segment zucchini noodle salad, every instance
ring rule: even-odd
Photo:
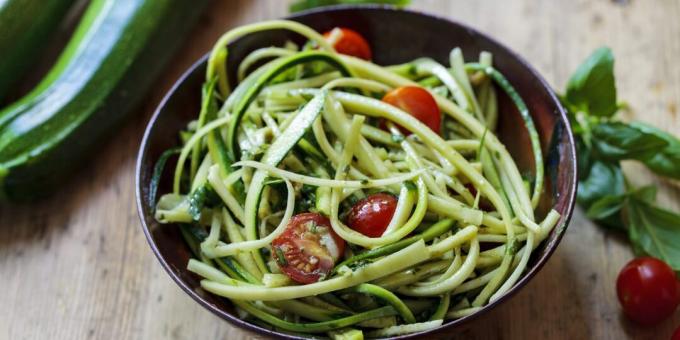
[[[201,277],[201,289],[232,301],[239,317],[265,328],[302,336],[353,339],[396,336],[438,328],[444,321],[469,316],[507,293],[522,276],[533,250],[546,238],[560,217],[553,209],[538,221],[534,213],[543,191],[543,161],[537,133],[525,103],[504,76],[492,67],[492,54],[481,52],[478,62],[465,62],[460,48],[452,49],[448,67],[425,57],[401,65],[381,66],[371,62],[372,52],[367,41],[355,31],[339,27],[322,34],[303,24],[277,19],[230,30],[219,39],[209,57],[199,114],[180,134],[183,146],[168,150],[159,158],[152,181],[152,200],[156,203],[155,219],[179,228],[193,254],[187,269]],[[497,91],[503,91],[520,112],[530,136],[535,164],[531,178],[523,177],[513,159],[494,133],[498,120]],[[254,50],[240,62],[231,82],[227,75],[228,44],[251,33],[281,29],[298,33],[308,41],[301,46],[289,41],[282,47],[265,47]],[[157,199],[155,191],[167,159],[178,155],[171,192]]]

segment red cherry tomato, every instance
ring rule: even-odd
[[[653,325],[658,323],[671,315],[680,303],[680,290],[675,273],[670,266],[660,260],[649,257],[643,257],[632,260],[620,272],[617,281],[617,295],[626,316],[637,323],[644,325]]]
[[[335,49],[339,53],[371,61],[372,55],[371,49],[368,43],[360,34],[353,30],[346,28],[335,27],[334,29],[323,34],[324,37]]]
[[[381,100],[409,113],[427,126],[439,135],[441,122],[441,114],[434,98],[428,91],[423,88],[415,86],[404,86],[395,89],[387,93]],[[407,130],[400,128],[404,134],[409,134]]]
[[[336,234],[332,229],[328,218],[318,213],[302,213],[292,217],[283,233],[272,242],[273,255],[280,269],[294,281],[305,284],[319,281],[326,277],[332,269],[335,262],[342,256],[345,246],[345,241]]]
[[[379,193],[370,195],[356,203],[351,209],[347,217],[347,225],[351,228],[369,237],[380,237],[384,233],[392,218],[396,209],[397,199],[392,195],[384,193]]]
[[[673,334],[671,338],[671,340],[680,340],[680,327],[678,327]]]

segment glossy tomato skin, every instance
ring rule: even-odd
[[[346,242],[333,231],[328,218],[318,213],[301,213],[292,217],[283,233],[272,242],[273,255],[281,271],[297,282],[305,284],[316,282],[326,277],[333,268],[335,262],[342,256]]]
[[[380,237],[384,233],[392,218],[396,209],[397,199],[393,195],[385,193],[378,193],[370,195],[353,205],[347,216],[347,225],[351,228],[369,237]]]
[[[346,28],[335,27],[334,29],[323,34],[324,38],[330,42],[338,53],[356,57],[366,60],[372,60],[372,52],[370,46],[363,36],[362,36],[356,31]]]
[[[680,340],[680,327],[678,327],[673,334],[671,338],[671,340]]]
[[[404,86],[395,89],[389,92],[383,97],[383,101],[396,107],[410,114],[427,126],[433,131],[438,134],[440,133],[441,121],[441,114],[438,106],[432,95],[424,88],[416,86]],[[408,134],[408,131],[400,127],[404,134]]]
[[[625,315],[636,323],[647,326],[657,324],[672,314],[680,302],[680,291],[676,276],[672,268],[662,261],[651,257],[642,257],[630,261],[621,271],[617,279],[617,294]]]

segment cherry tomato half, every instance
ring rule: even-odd
[[[392,195],[385,193],[378,193],[370,195],[353,205],[347,217],[347,225],[351,228],[369,237],[380,237],[384,233],[392,218],[396,209],[397,199]]]
[[[272,242],[273,255],[280,269],[294,281],[305,284],[319,281],[326,277],[332,269],[335,262],[342,256],[345,246],[345,241],[336,234],[332,229],[329,219],[319,213],[302,213],[294,216],[290,219],[285,231]]]
[[[678,327],[673,334],[671,338],[671,340],[680,340],[680,327]]]
[[[655,325],[672,314],[680,302],[680,290],[675,273],[672,268],[662,261],[651,257],[641,257],[631,261],[622,269],[618,276],[616,285],[618,298],[623,308],[625,315],[632,320],[642,325]]]
[[[429,127],[433,131],[438,134],[440,133],[441,117],[440,111],[433,96],[428,91],[421,87],[413,86],[404,86],[395,89],[387,93],[382,100],[410,114]],[[409,134],[407,130],[400,128],[404,134]]]
[[[335,49],[339,53],[371,61],[372,55],[371,49],[368,43],[360,34],[353,30],[346,28],[335,27],[334,29],[323,34],[324,37]]]

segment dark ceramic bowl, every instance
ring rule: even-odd
[[[546,190],[537,213],[537,218],[542,218],[550,207],[562,214],[557,226],[532,255],[526,273],[506,295],[470,316],[447,322],[437,330],[398,337],[404,339],[445,331],[451,332],[485,313],[512,296],[536,274],[556,249],[571,216],[576,194],[576,163],[574,143],[565,113],[551,89],[541,76],[520,57],[489,37],[467,26],[445,19],[415,12],[379,7],[337,7],[307,12],[289,17],[323,32],[339,25],[359,31],[370,42],[376,63],[385,65],[406,62],[425,55],[448,65],[448,54],[453,47],[461,47],[467,60],[475,60],[481,51],[493,52],[495,67],[503,73],[526,101],[539,133],[546,160]],[[178,131],[197,116],[207,55],[198,61],[181,77],[162,101],[146,129],[139,153],[137,168],[137,204],[144,232],[153,251],[164,268],[178,285],[195,300],[210,311],[233,324],[265,335],[292,338],[297,337],[273,331],[239,319],[229,301],[200,290],[199,278],[185,269],[191,253],[177,229],[171,225],[160,225],[153,218],[153,204],[150,200],[150,183],[154,165],[163,151],[178,144]],[[499,95],[499,136],[515,159],[521,171],[533,171],[533,162],[529,139],[519,114],[507,97]],[[301,37],[280,30],[250,35],[230,45],[229,65],[231,70],[249,52],[258,47],[280,44],[289,39],[300,42]],[[170,191],[170,170],[167,170],[158,193]],[[174,169],[173,164],[168,164],[165,169]]]

